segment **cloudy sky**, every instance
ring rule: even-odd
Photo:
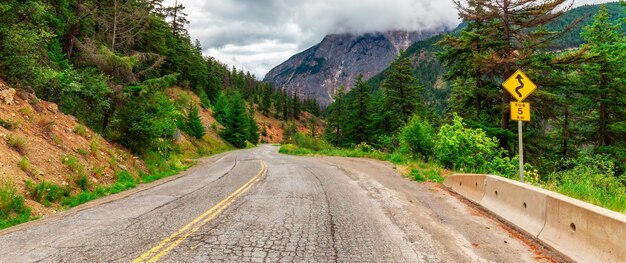
[[[457,13],[451,0],[208,0],[177,0],[186,7],[186,12],[191,23],[188,28],[192,39],[199,39],[206,55],[212,56],[225,63],[251,72],[261,79],[272,68],[297,53],[320,42],[325,35],[330,33],[382,31],[392,29],[422,30],[437,27],[455,27],[458,23]],[[576,0],[576,5],[606,2],[608,0]],[[172,5],[175,0],[166,0],[165,4]]]

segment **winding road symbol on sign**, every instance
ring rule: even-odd
[[[524,97],[523,96],[520,92],[519,90],[523,88],[524,86],[524,82],[522,81],[523,79],[522,75],[518,75],[516,78],[519,82],[521,86],[517,87],[515,90],[516,94],[520,97]]]
[[[537,87],[521,70],[517,70],[514,74],[509,77],[502,85],[518,102],[521,102],[533,92]]]

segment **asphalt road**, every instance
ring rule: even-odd
[[[95,204],[0,233],[0,262],[535,262],[546,261],[535,248],[499,222],[490,218],[434,184],[420,184],[399,176],[389,164],[373,160],[325,157],[297,157],[278,154],[277,147],[262,146],[255,149],[235,151],[204,162],[181,177],[104,204]]]

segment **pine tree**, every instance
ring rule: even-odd
[[[259,110],[266,116],[270,116],[272,90],[271,86],[267,85],[262,85],[262,95],[259,107]]]
[[[371,117],[372,113],[371,108],[371,94],[370,96],[371,89],[363,80],[363,75],[358,75],[355,86],[351,92],[352,97],[348,104],[348,110],[350,118],[348,118],[346,125],[346,136],[351,141],[357,144],[370,141],[372,122]]]
[[[220,92],[217,97],[216,101],[215,102],[212,106],[213,112],[213,114],[216,120],[221,123],[224,124],[225,121],[227,117],[229,109],[229,102],[224,92]]]
[[[254,114],[255,114],[254,107],[251,107],[248,114],[249,123],[248,128],[248,138],[247,140],[251,143],[256,145],[259,141],[260,136],[258,132],[259,128],[256,122]]]
[[[240,148],[245,148],[246,144],[245,143],[249,138],[250,133],[249,132],[250,119],[247,113],[245,103],[239,92],[233,92],[229,101],[229,105],[224,124],[225,128],[221,133],[222,138],[223,138],[234,146]]]
[[[391,129],[394,133],[400,129],[408,120],[411,116],[419,111],[423,106],[423,100],[420,94],[423,88],[419,85],[412,73],[410,60],[406,55],[405,51],[401,51],[399,55],[394,60],[386,73],[386,77],[382,84],[386,96],[385,97],[384,108],[389,112]]]
[[[186,120],[185,127],[185,132],[190,135],[198,139],[203,137],[206,133],[205,128],[200,119],[199,112],[199,108],[196,106],[192,106],[189,110]]]
[[[483,81],[484,75],[481,71],[481,65],[478,61],[481,57],[486,55],[487,48],[491,45],[486,38],[489,29],[486,25],[485,6],[485,0],[474,0],[472,1],[467,1],[467,6],[463,7],[464,12],[473,15],[464,17],[464,21],[468,26],[457,35],[448,34],[437,44],[443,47],[444,51],[437,54],[438,57],[448,69],[445,78],[454,82],[450,105],[453,111],[456,112],[465,119],[472,119],[476,120],[480,118],[484,115],[490,116],[490,114],[484,110],[484,106],[494,104],[499,96],[499,89],[495,88],[486,88],[487,84]],[[460,2],[456,2],[457,6],[461,6]]]
[[[296,92],[296,91],[293,92],[292,101],[292,115],[293,119],[298,120],[301,113],[301,104]]]
[[[613,146],[619,144],[623,146],[626,142],[626,90],[626,37],[621,30],[621,24],[612,24],[606,6],[603,5],[595,16],[593,24],[585,27],[582,36],[586,43],[581,47],[588,51],[589,60],[582,68],[586,87],[582,90],[584,98],[592,100],[590,106],[594,113],[588,116],[595,123],[594,128],[587,133],[587,138],[593,138],[597,146]]]
[[[178,3],[178,0],[175,0],[174,6],[166,7],[161,10],[166,18],[171,18],[170,24],[173,35],[177,37],[188,37],[188,32],[184,27],[190,23],[187,19],[187,15],[184,11],[185,7],[181,4]]]
[[[344,141],[344,134],[346,115],[347,112],[345,102],[345,87],[341,86],[336,93],[334,97],[334,102],[329,108],[330,113],[327,119],[327,124],[325,130],[325,139],[333,144],[333,145],[338,146],[342,145]]]

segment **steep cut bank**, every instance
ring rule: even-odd
[[[351,88],[359,74],[363,74],[363,78],[367,79],[379,73],[387,67],[400,50],[405,49],[415,42],[446,31],[446,28],[428,31],[418,32],[396,31],[390,31],[382,33],[367,33],[362,35],[348,34],[334,34],[326,36],[321,43],[295,55],[285,62],[271,70],[265,77],[264,81],[272,84],[277,88],[285,90],[290,94],[295,93],[302,97],[317,99],[322,107],[328,106],[333,101],[332,97],[341,86],[345,86],[347,90]]]
[[[123,172],[140,173],[145,171],[144,162],[122,147],[111,143],[78,122],[75,117],[61,113],[56,104],[40,100],[32,94],[11,88],[0,79],[0,183],[3,187],[9,184],[16,188],[17,193],[26,197],[25,205],[32,209],[32,216],[41,216],[56,212],[61,207],[48,198],[52,191],[59,191],[55,195],[70,195],[86,190],[115,183],[118,175]]]

